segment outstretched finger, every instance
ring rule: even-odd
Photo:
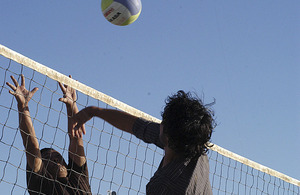
[[[13,91],[9,90],[9,93],[14,96],[17,94]]]
[[[12,80],[16,87],[20,86],[19,85],[16,79],[12,76],[10,76]]]
[[[61,82],[58,82],[62,92],[63,92],[64,95],[66,93],[66,89]]]
[[[24,87],[25,87],[25,78],[23,74],[21,76],[21,86]]]
[[[76,133],[76,137],[81,138],[82,138],[82,134],[80,130],[79,130],[74,133]]]
[[[13,85],[7,82],[6,83],[14,92],[16,89],[17,88]]]
[[[85,125],[82,125],[82,133],[85,135],[86,134]]]
[[[36,92],[37,90],[38,92],[38,88],[36,86],[31,92],[33,96]]]

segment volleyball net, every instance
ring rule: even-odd
[[[149,115],[98,91],[28,58],[4,46],[0,45],[0,149],[0,188],[2,194],[28,194],[26,182],[26,157],[22,140],[19,131],[17,103],[13,96],[8,93],[9,89],[5,82],[11,82],[10,78],[12,74],[19,82],[21,73],[25,76],[26,89],[31,90],[35,87],[39,88],[29,103],[31,116],[40,148],[50,147],[55,149],[61,153],[66,160],[68,156],[68,149],[69,141],[67,131],[67,112],[64,105],[57,100],[63,95],[57,82],[61,82],[77,90],[77,105],[79,110],[91,105],[107,108],[122,110],[134,115],[158,122],[161,121]],[[157,169],[163,155],[163,151],[153,145],[145,143],[134,136],[117,129],[99,118],[94,118],[85,125],[87,133],[83,138],[89,173],[89,180],[93,194],[107,194],[110,189],[119,194],[146,194],[146,185]],[[214,144],[208,154],[210,165],[210,179],[214,194],[300,194],[300,181],[233,153]]]

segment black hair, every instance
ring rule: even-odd
[[[175,94],[166,98],[166,105],[162,114],[162,118],[163,132],[168,138],[168,146],[173,150],[178,153],[184,154],[185,158],[192,158],[198,155],[204,154],[208,151],[208,147],[212,146],[207,144],[210,141],[213,130],[215,123],[213,118],[214,114],[196,95],[194,98],[190,92],[186,93],[181,90]]]
[[[50,159],[46,159],[45,156],[47,153],[55,152],[59,154],[61,156],[62,160],[62,162],[61,163],[65,165],[67,165],[63,157],[59,152],[52,148],[44,148],[40,150],[41,154],[42,160],[48,160]]]
[[[45,154],[50,151],[55,150],[52,148],[44,148],[40,150],[41,154],[42,157],[44,153]]]

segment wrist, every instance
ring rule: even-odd
[[[76,103],[75,102],[72,104],[66,104],[67,111],[68,115],[72,115],[77,113],[78,111],[78,109]]]
[[[73,109],[77,108],[77,106],[75,102],[71,104],[66,104],[67,111],[68,110],[75,110]]]
[[[29,111],[29,109],[28,105],[18,105],[18,111],[21,112]]]
[[[19,108],[17,109],[22,109],[27,107],[28,109],[28,102],[23,102],[25,103],[18,102],[17,107]]]

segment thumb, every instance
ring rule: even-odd
[[[66,98],[59,98],[59,101],[65,103],[67,102]]]
[[[36,87],[30,92],[33,94],[37,91],[38,91],[38,88]]]

